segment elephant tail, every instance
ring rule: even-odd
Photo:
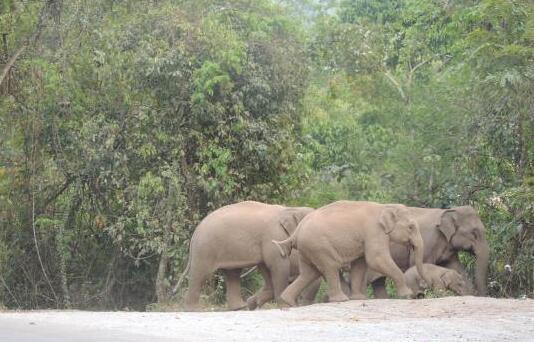
[[[279,250],[282,257],[287,257],[290,255],[291,251],[294,246],[295,245],[292,237],[288,238],[288,239],[281,241],[272,240],[272,242],[276,245]]]
[[[185,270],[184,270],[175,286],[174,286],[170,295],[175,296],[178,290],[181,286],[186,276],[189,272],[191,267],[191,253],[193,240],[195,236],[196,231],[196,229],[191,238],[189,246],[189,254],[187,264]]]

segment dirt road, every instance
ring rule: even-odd
[[[276,309],[255,311],[186,313],[132,312],[41,311],[0,313],[0,341],[126,341],[130,342],[147,341],[288,341],[354,341],[365,338],[383,341],[534,341],[534,299],[518,300],[468,297],[449,297],[438,299],[414,300],[372,300],[322,304],[284,310]]]

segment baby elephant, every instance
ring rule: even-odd
[[[431,283],[429,285],[419,274],[415,266],[408,269],[404,274],[405,280],[409,288],[413,291],[416,296],[420,297],[424,295],[424,289],[429,288],[444,290],[450,290],[459,295],[467,295],[471,294],[471,290],[461,274],[454,270],[439,266],[425,263],[423,267],[425,273]]]

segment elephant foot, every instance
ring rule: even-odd
[[[258,306],[257,298],[254,296],[247,299],[247,306],[250,311],[255,310]]]
[[[279,305],[283,307],[284,305],[293,307],[298,305],[295,299],[284,296],[284,295],[282,292],[278,301]]]
[[[367,298],[367,296],[361,293],[353,293],[350,295],[350,299],[353,300],[366,300]]]
[[[349,299],[345,294],[341,293],[333,296],[329,296],[329,301],[332,302],[341,302],[348,301]]]
[[[302,299],[298,301],[300,307],[301,306],[305,306],[310,305],[314,303],[314,301],[307,299]]]
[[[398,294],[399,298],[405,299],[409,299],[414,298],[414,294],[413,291],[408,288],[404,288],[403,290],[402,288],[398,290]]]
[[[243,301],[236,303],[230,303],[228,304],[228,308],[230,311],[234,311],[241,310],[245,308],[247,308],[247,303],[246,303]]]

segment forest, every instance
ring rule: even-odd
[[[497,297],[534,297],[534,2],[525,0],[0,0],[0,279],[0,307],[14,309],[60,308],[144,310],[152,306],[181,301],[186,282],[173,298],[170,293],[187,263],[190,235],[203,217],[223,205],[249,200],[317,208],[338,199],[364,200],[439,208],[471,204],[480,213],[491,249],[487,294]],[[208,283],[203,300],[216,306],[224,296],[224,281],[219,274]],[[247,296],[261,286],[261,278],[254,272],[243,278]],[[466,254],[461,261],[472,271],[473,258]]]

